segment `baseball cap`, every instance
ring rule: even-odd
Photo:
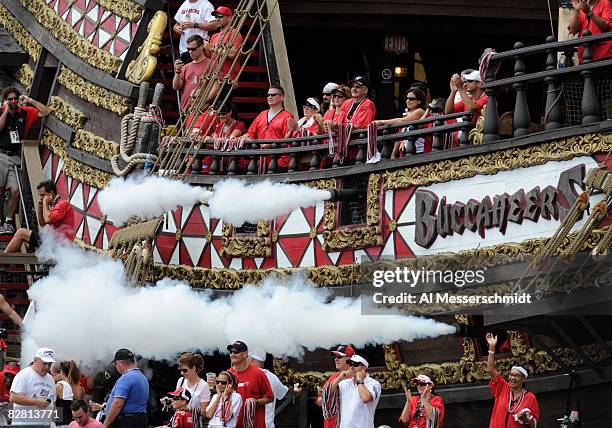
[[[181,400],[190,401],[192,397],[192,395],[189,390],[186,389],[186,388],[180,387],[176,390],[171,392],[168,392],[168,395],[176,399]]]
[[[339,85],[333,82],[328,82],[324,87],[322,93],[325,94],[329,94],[339,86]]]
[[[426,375],[422,374],[421,374],[412,379],[413,384],[414,383],[418,383],[419,382],[427,384],[433,384],[433,383],[430,377]]]
[[[351,85],[355,83],[359,84],[363,86],[369,87],[369,83],[368,79],[364,76],[356,76],[356,77],[349,81],[349,85]]]
[[[20,370],[19,366],[13,365],[5,365],[3,371],[3,373],[8,374],[16,375]]]
[[[365,366],[365,367],[369,367],[369,365],[368,361],[364,358],[360,356],[355,354],[349,359],[349,364],[352,365],[357,365],[361,364]]]
[[[231,344],[227,346],[227,350],[230,351],[234,350],[238,352],[246,352],[248,351],[248,347],[245,342],[240,341],[236,341]]]
[[[47,348],[40,348],[35,352],[35,357],[41,359],[43,362],[48,363],[52,363],[56,362],[53,349]]]
[[[123,348],[116,351],[114,358],[111,362],[112,363],[117,362],[115,361],[131,360],[135,360],[135,356],[133,352],[128,349]]]
[[[232,16],[233,14],[232,10],[228,7],[224,6],[220,6],[211,13],[214,16],[221,15],[228,16]]]
[[[342,357],[346,356],[350,357],[354,355],[356,353],[355,352],[354,348],[350,345],[340,345],[336,350],[332,351],[330,351],[330,355],[332,355],[336,357]]]
[[[476,81],[481,82],[481,78],[480,73],[478,70],[475,70],[470,73],[466,74],[464,74],[461,76],[464,81]]]

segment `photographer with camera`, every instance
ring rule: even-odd
[[[194,428],[194,422],[193,415],[189,408],[189,404],[192,399],[191,393],[185,388],[181,387],[174,391],[168,393],[168,396],[161,399],[164,411],[170,410],[174,411],[174,413],[169,422],[169,423],[158,428],[170,427],[175,428]]]
[[[231,373],[227,371],[222,371],[216,379],[217,394],[214,395],[211,402],[206,409],[206,416],[210,419],[208,427],[223,427],[232,428],[236,426],[242,405],[242,396],[235,391],[237,384],[237,378]]]

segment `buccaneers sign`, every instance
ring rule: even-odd
[[[540,218],[562,220],[578,196],[576,186],[584,189],[585,165],[581,164],[565,170],[560,174],[557,186],[522,188],[518,189],[512,194],[505,193],[486,196],[480,200],[447,201],[446,196],[440,196],[429,190],[419,190],[415,195],[416,220],[415,243],[428,249],[438,237],[444,238],[456,234],[475,233],[484,238],[488,229],[497,228],[503,235],[509,222],[520,224],[526,221],[537,223]]]

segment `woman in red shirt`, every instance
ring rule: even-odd
[[[346,100],[351,99],[350,88],[345,85],[340,85],[332,91],[332,101],[328,110],[324,113],[323,119],[326,129],[330,123],[328,122],[338,123],[341,115],[342,107]]]
[[[434,385],[430,377],[424,374],[420,374],[411,381],[416,385],[419,395],[412,396],[409,387],[404,387],[406,398],[406,403],[400,416],[400,421],[408,426],[408,428],[442,428],[445,410],[441,397],[432,393]]]

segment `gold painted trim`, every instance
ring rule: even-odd
[[[75,95],[84,100],[97,106],[113,112],[121,116],[128,113],[132,104],[131,99],[89,82],[63,65],[61,65],[61,69],[58,78],[58,82]]]
[[[100,48],[97,47],[84,38],[50,8],[45,3],[43,0],[19,0],[22,5],[34,16],[39,24],[43,27],[71,52],[89,64],[110,74],[116,74],[121,63],[121,59]]]
[[[167,25],[167,14],[162,11],[157,11],[147,26],[148,35],[144,42],[138,49],[139,55],[135,60],[130,61],[126,71],[126,79],[132,83],[139,84],[144,81],[149,81],[153,75],[157,65],[157,58],[156,56],[159,52],[162,41],[163,35]]]
[[[17,72],[15,76],[22,85],[29,91],[31,87],[33,79],[33,72],[29,64],[26,63],[21,65],[20,69]]]
[[[87,120],[87,118],[81,111],[58,96],[52,96],[49,105],[53,115],[70,126],[75,129],[81,129]]]
[[[75,148],[92,154],[102,159],[110,160],[112,156],[119,152],[119,146],[116,142],[105,139],[85,130],[79,129],[76,134],[71,146]]]
[[[41,45],[29,33],[21,23],[12,15],[10,11],[0,4],[0,27],[4,28],[24,49],[36,63],[38,61],[41,49]]]
[[[96,0],[99,5],[104,7],[107,10],[118,16],[126,18],[130,21],[135,23],[142,17],[142,13],[145,8],[141,5],[129,0]]]
[[[604,135],[598,133],[567,138],[540,144],[524,149],[517,148],[497,151],[490,153],[471,156],[455,160],[446,160],[411,168],[384,173],[384,190],[401,189],[413,186],[423,186],[435,183],[446,182],[475,176],[479,174],[492,175],[498,172],[544,164],[550,161],[558,161],[567,160],[580,156],[590,155],[600,152],[606,152],[612,150],[612,134]]]
[[[261,220],[257,225],[257,230],[256,237],[244,236],[235,236],[235,228],[229,223],[224,221],[222,225],[222,239],[221,256],[226,257],[270,257],[272,253],[272,245],[270,233],[271,227],[271,222]]]

